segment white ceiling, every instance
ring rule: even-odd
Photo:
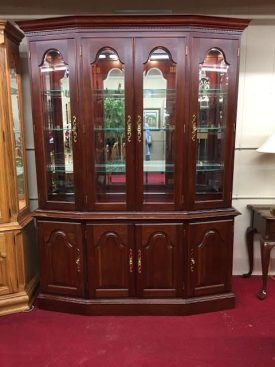
[[[275,18],[275,0],[202,0],[171,0],[167,1],[161,0],[140,0],[136,1],[124,0],[103,0],[99,1],[91,0],[45,0],[44,2],[41,0],[1,0],[0,5],[0,18],[21,19],[59,15],[88,14],[147,13],[154,13],[167,14],[171,13],[184,14],[203,14],[216,15],[239,16],[254,18]]]

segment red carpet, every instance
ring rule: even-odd
[[[265,367],[275,366],[275,280],[269,279],[269,294],[266,300],[260,301],[255,297],[261,284],[260,276],[247,279],[235,277],[233,284],[237,299],[236,308],[232,310],[184,317],[90,317],[50,312],[36,309],[32,312],[0,317],[0,367],[7,367],[126,367]]]

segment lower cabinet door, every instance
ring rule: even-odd
[[[188,263],[190,279],[188,293],[189,296],[201,296],[227,292],[231,290],[232,259],[233,253],[233,220],[228,220],[224,221],[211,221],[196,223],[191,223],[187,226],[188,230],[188,242],[189,246]]]
[[[135,295],[135,244],[133,236],[133,226],[126,224],[97,224],[95,225],[87,225],[87,234],[88,260],[88,273],[89,293],[91,297],[102,298],[115,298],[130,297]]]
[[[17,257],[15,246],[15,234],[11,231],[10,231],[0,233],[0,296],[3,295],[13,293],[18,291],[18,268],[16,259]]]
[[[50,222],[38,221],[38,237],[40,252],[41,292],[52,293],[63,295],[80,296],[84,296],[84,269],[82,225],[80,223]]]
[[[137,293],[139,297],[154,298],[164,298],[181,296],[184,288],[183,275],[183,267],[184,261],[182,247],[183,224],[172,224],[162,223],[160,224],[148,224],[136,225],[137,261]]]

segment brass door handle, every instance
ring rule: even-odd
[[[190,268],[191,272],[194,272],[194,270],[196,262],[194,258],[192,257],[191,256],[190,263]]]
[[[132,133],[132,126],[131,117],[132,116],[128,115],[126,124],[127,126],[127,139],[128,143],[131,143]]]
[[[196,140],[197,128],[197,118],[196,114],[193,114],[192,117],[192,141],[195,141]]]
[[[133,249],[130,248],[129,251],[129,272],[132,273],[133,273]]]
[[[141,143],[142,141],[142,118],[139,114],[138,116],[137,125],[137,135],[138,143]]]
[[[141,274],[142,270],[142,260],[141,255],[141,251],[139,248],[138,253],[138,273]]]
[[[77,121],[75,114],[74,116],[73,114],[72,119],[72,138],[74,143],[77,143],[78,136]]]
[[[81,249],[77,248],[76,249],[77,254],[75,262],[76,264],[77,272],[80,273],[81,269],[81,265],[80,254],[80,250]]]

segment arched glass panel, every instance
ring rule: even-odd
[[[143,107],[144,111],[143,122],[143,148],[144,196],[144,202],[172,202],[174,199],[174,178],[175,156],[175,122],[176,82],[176,64],[172,61],[171,56],[165,49],[157,48],[151,54],[148,60],[144,65],[143,82]]]
[[[199,86],[198,108],[199,106],[197,129],[195,127],[196,122],[193,115],[193,134],[196,130],[197,149],[196,156],[196,190],[197,194],[212,195],[210,196],[219,197],[223,191],[224,163],[224,136],[227,116],[228,96],[228,70],[229,66],[226,62],[223,52],[216,48],[211,48],[208,52],[203,62],[199,67]]]
[[[47,180],[48,200],[73,202],[75,200],[74,189],[73,144],[74,137],[72,131],[74,121],[71,115],[70,90],[69,77],[69,67],[65,62],[61,53],[55,49],[50,49],[45,55],[42,65],[40,67],[40,75],[43,88],[42,95],[44,118],[45,139],[47,170]]]
[[[91,65],[92,83],[92,98],[94,118],[95,158],[96,202],[126,202],[126,153],[125,130],[125,81],[124,64],[120,61],[117,53],[112,48],[104,48],[98,54],[95,62]]]

